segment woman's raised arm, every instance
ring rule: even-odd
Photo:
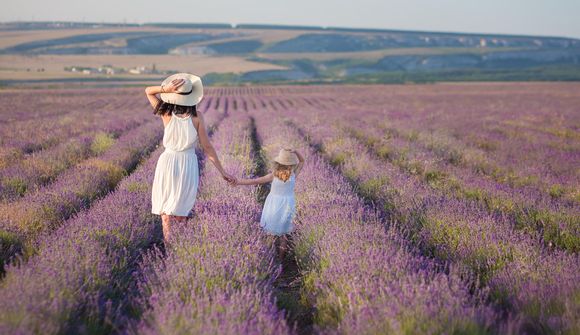
[[[157,96],[157,94],[162,93],[173,93],[177,91],[177,89],[185,83],[185,80],[181,79],[174,79],[169,85],[165,86],[150,86],[145,89],[145,92],[150,103],[153,108],[156,108],[160,100]]]

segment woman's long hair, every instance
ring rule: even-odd
[[[273,164],[273,175],[284,182],[286,182],[290,177],[296,165],[285,165],[275,162]]]
[[[155,115],[163,116],[168,115],[172,113],[179,114],[189,114],[193,117],[197,117],[197,110],[196,105],[192,106],[185,106],[168,103],[160,100],[155,109],[154,112]]]

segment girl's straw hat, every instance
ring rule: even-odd
[[[280,164],[285,165],[295,165],[299,163],[299,161],[297,155],[290,150],[285,148],[286,149],[281,149],[279,153],[274,159],[274,161]]]
[[[162,86],[166,86],[176,79],[184,79],[185,81],[183,85],[178,88],[178,92],[172,93],[161,93],[160,96],[162,101],[173,104],[185,106],[193,106],[199,103],[203,97],[203,87],[201,78],[192,74],[184,73],[178,73],[168,77],[162,82]]]

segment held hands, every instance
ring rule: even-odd
[[[178,92],[178,88],[182,86],[185,82],[185,80],[183,79],[175,79],[168,84],[169,85],[161,86],[161,92],[164,93],[173,93]]]
[[[237,178],[233,176],[226,172],[225,171],[222,175],[223,179],[228,182],[228,183],[230,186],[234,186],[237,185]]]

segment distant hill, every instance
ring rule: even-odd
[[[285,70],[263,70],[240,73],[215,73],[207,76],[207,81],[220,84],[250,82],[284,83],[347,82],[394,82],[454,80],[580,80],[580,40],[570,38],[531,36],[366,29],[245,24],[234,26],[228,24],[152,23],[137,25],[61,22],[12,22],[0,24],[0,32],[46,30],[77,32],[69,36],[54,38],[43,38],[15,43],[0,48],[0,55],[193,55],[234,56],[252,61],[282,66]]]

